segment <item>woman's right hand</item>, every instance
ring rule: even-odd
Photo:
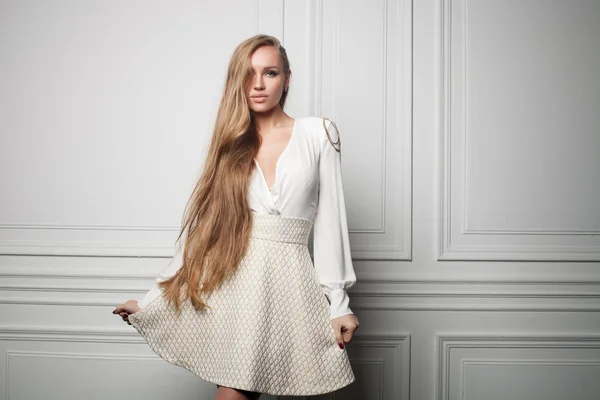
[[[122,317],[123,321],[124,321],[131,325],[128,319],[129,314],[130,315],[142,309],[138,305],[138,300],[127,300],[124,304],[120,304],[116,306],[115,310],[113,310],[112,314],[117,314]]]

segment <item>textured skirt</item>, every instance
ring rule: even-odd
[[[313,222],[307,219],[252,212],[253,224],[249,248],[233,278],[225,282],[204,300],[212,308],[196,311],[189,301],[184,302],[180,316],[161,295],[139,311],[129,316],[129,320],[156,354],[170,363],[185,368],[208,382],[239,389],[274,395],[308,396],[332,392],[352,383],[355,379],[346,351],[338,346],[330,317],[329,304],[321,288],[307,245]]]

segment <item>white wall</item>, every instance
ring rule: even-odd
[[[130,298],[140,298],[171,257],[183,208],[199,171],[219,100],[229,57],[236,44],[256,33],[270,33],[282,39],[292,62],[293,78],[287,110],[292,116],[321,115],[336,121],[344,140],[343,166],[353,253],[359,283],[350,291],[351,305],[362,323],[349,351],[358,381],[329,399],[476,400],[509,399],[591,400],[600,398],[600,83],[600,1],[382,0],[243,1],[197,2],[0,0],[0,399],[210,399],[216,387],[156,357],[135,331],[110,313],[116,304]]]

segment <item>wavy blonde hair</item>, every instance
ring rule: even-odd
[[[196,310],[210,308],[204,300],[227,279],[232,277],[248,248],[252,226],[252,215],[247,201],[250,179],[254,166],[254,159],[261,145],[261,139],[255,127],[253,112],[249,107],[245,88],[252,73],[251,56],[261,46],[273,46],[278,49],[282,60],[284,76],[288,74],[290,67],[286,51],[277,38],[260,33],[244,41],[236,47],[230,60],[224,89],[220,103],[213,133],[202,173],[186,206],[178,241],[185,235],[185,241],[182,265],[175,275],[159,284],[167,300],[173,303],[178,313],[183,302],[189,299]],[[278,105],[283,109],[288,91],[284,91]]]

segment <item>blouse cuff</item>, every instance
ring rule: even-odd
[[[151,303],[151,302],[162,294],[162,290],[159,287],[155,286],[150,289],[141,300],[138,300],[138,305],[141,309]]]
[[[354,314],[349,307],[349,303],[350,299],[345,289],[333,289],[329,295],[330,299],[330,319],[333,319],[343,315]]]

